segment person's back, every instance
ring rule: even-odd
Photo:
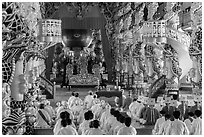
[[[105,133],[100,129],[99,128],[100,125],[98,120],[94,120],[93,122],[92,120],[93,126],[90,130],[89,130],[87,134],[90,135],[102,135]]]
[[[185,119],[184,122],[186,125],[190,133],[192,130],[192,123],[194,119],[193,116],[194,118],[194,113],[193,112],[189,112],[189,114],[188,112],[189,118]]]
[[[176,120],[172,121],[171,126],[169,126],[167,135],[168,134],[171,135],[189,135],[189,131],[185,123],[180,120],[179,121],[180,113],[179,111],[175,111],[174,110],[173,115],[175,119]]]
[[[162,125],[165,121],[165,116],[164,118],[165,114],[165,111],[160,111],[160,114],[163,116],[161,117],[158,119],[157,119],[156,123],[152,132],[154,135],[158,134],[159,130],[160,130]]]
[[[125,119],[125,127],[120,128],[117,134],[118,135],[136,135],[137,133],[136,129],[135,128],[131,126],[131,119],[132,118],[128,117],[126,118]]]
[[[70,125],[72,124],[71,119],[67,119],[69,120],[62,120],[61,122],[62,128],[58,131],[57,135],[78,135],[78,134],[75,128],[74,128]]]
[[[202,135],[202,119],[200,118],[202,114],[203,113],[199,110],[195,110],[195,114],[196,118],[193,120],[192,125],[192,129],[190,134],[193,135]]]
[[[160,135],[168,135],[167,133],[168,131],[167,130],[169,129],[167,128],[171,126],[171,122],[170,118],[171,118],[170,114],[165,114],[165,120],[162,124],[157,134]]]

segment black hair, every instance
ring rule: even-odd
[[[113,113],[114,117],[118,118],[116,117],[121,113],[117,110],[115,110],[114,115]]]
[[[97,95],[95,94],[94,93],[93,98],[97,98]]]
[[[163,109],[162,111],[161,109],[160,114],[164,116],[166,113]]]
[[[178,95],[173,94],[175,95],[173,95],[173,100],[177,100],[178,99]]]
[[[131,124],[131,118],[130,117],[126,117],[125,120],[125,124],[128,128]]]
[[[174,118],[177,119],[180,117],[180,111],[174,111],[173,114]]]
[[[89,95],[93,95],[93,92],[90,92]]]
[[[110,113],[112,115],[114,115],[115,111],[115,109],[113,108],[111,108]]]
[[[66,110],[65,113],[65,118],[69,119],[70,117],[70,112],[69,114]]]
[[[90,118],[89,113],[87,112],[85,112],[84,115],[85,120],[89,120]]]
[[[195,115],[196,117],[200,117],[202,114],[201,110],[195,110]]]
[[[67,121],[65,120],[61,120],[61,123],[62,127],[66,127],[67,125]]]
[[[72,120],[71,119],[67,119],[67,124],[70,125],[72,124]]]
[[[74,96],[75,96],[75,91],[73,91],[71,95]]]
[[[90,110],[88,111],[89,119],[89,120],[93,119],[94,115],[92,111]]]
[[[135,97],[133,100],[133,102],[137,100]]]
[[[192,112],[188,112],[188,115],[192,117],[194,116],[194,113]]]
[[[98,128],[100,125],[98,120],[94,120],[93,123],[93,128]]]
[[[120,123],[124,123],[125,122],[125,118],[122,114],[119,119]]]
[[[89,127],[92,128],[93,128],[94,124],[92,120],[89,124]]]
[[[119,113],[116,117],[117,121],[120,121],[120,117],[123,116]]]
[[[171,115],[169,114],[165,114],[165,119],[167,120],[171,118]]]
[[[39,106],[40,109],[44,109],[45,105],[41,103]]]
[[[75,93],[75,97],[79,97],[79,93]]]
[[[61,112],[60,114],[60,118],[63,120],[66,119],[66,113],[65,112]]]

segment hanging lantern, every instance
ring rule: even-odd
[[[57,43],[61,42],[61,20],[51,19],[45,19],[38,22],[38,35],[37,37],[39,41],[44,42],[53,42]]]

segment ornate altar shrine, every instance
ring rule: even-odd
[[[88,62],[91,57],[83,51],[81,51],[79,57],[74,57],[74,60],[73,58],[72,63],[69,63],[66,67],[66,80],[68,84],[68,86],[74,86],[78,85],[85,86],[92,86],[96,85],[96,86],[100,84],[100,79],[101,81],[100,74],[100,69],[101,69],[99,64],[95,64],[92,66],[89,65]],[[92,68],[90,68],[91,66]],[[91,71],[89,70],[91,69]]]

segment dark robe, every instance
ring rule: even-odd
[[[148,107],[145,112],[144,117],[143,119],[147,121],[143,124],[146,125],[155,125],[156,122],[159,117],[159,113],[157,109]]]
[[[180,104],[178,107],[178,108],[180,112],[180,119],[183,120],[188,118],[188,112],[189,110],[187,104],[183,105],[185,104]]]
[[[140,118],[144,118],[145,116],[146,111],[148,107],[147,104],[146,106],[142,108]]]

